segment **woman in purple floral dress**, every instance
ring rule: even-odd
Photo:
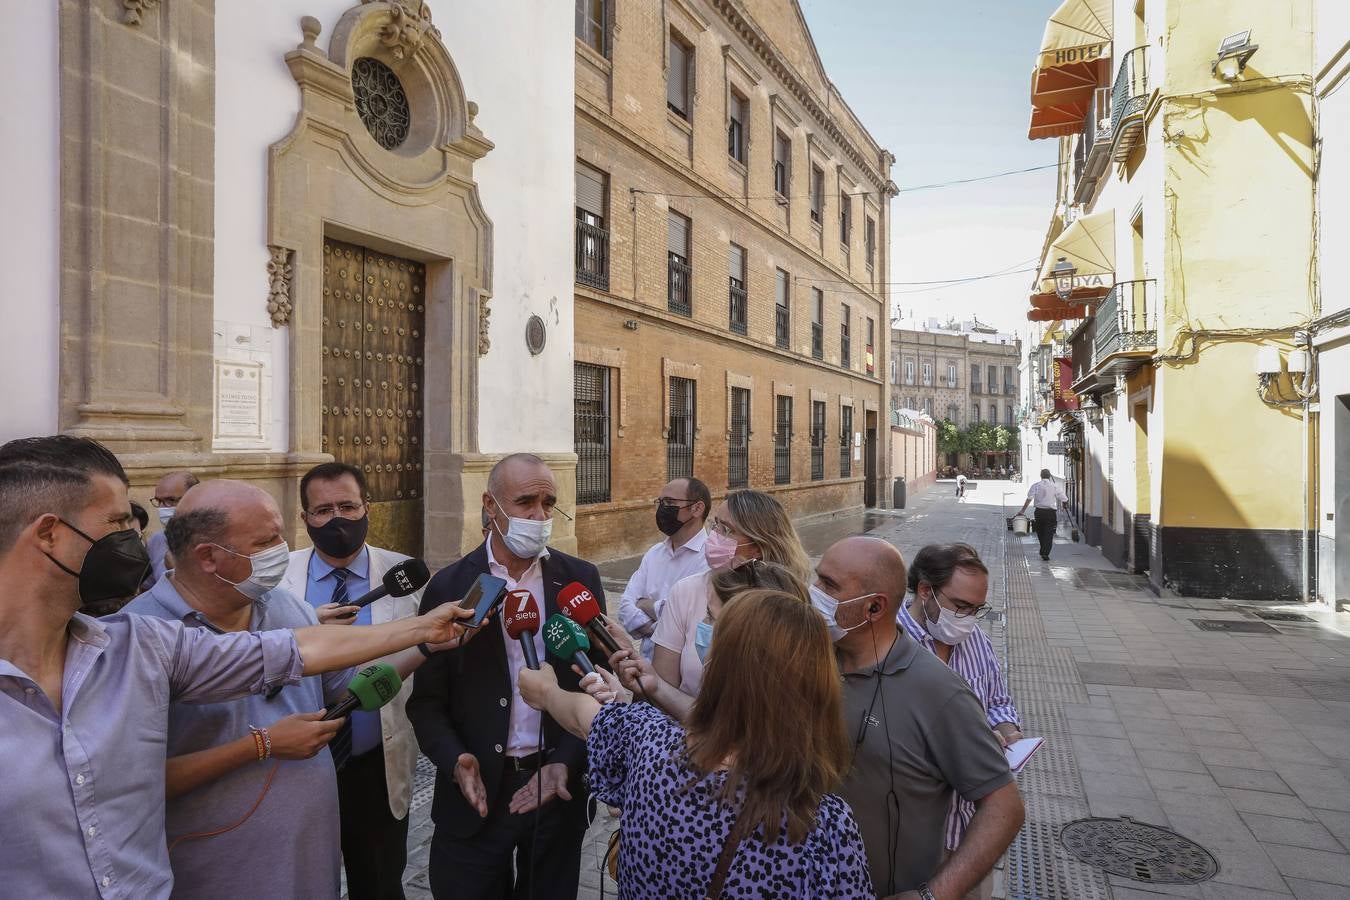
[[[720,616],[700,687],[685,728],[649,704],[599,704],[588,695],[561,691],[550,668],[520,672],[520,691],[526,702],[549,713],[561,726],[588,739],[590,789],[599,801],[622,808],[619,880],[620,898],[791,897],[830,898],[874,898],[862,840],[850,807],[833,793],[850,759],[843,725],[839,674],[825,624],[808,603],[779,591],[750,590],[730,600]]]

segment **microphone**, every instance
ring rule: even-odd
[[[605,628],[599,604],[594,595],[584,585],[574,581],[563,588],[556,597],[561,614],[580,625],[588,628],[593,638],[606,649],[606,659],[622,649]]]
[[[538,630],[540,619],[539,607],[535,599],[529,591],[524,589],[511,590],[506,596],[503,613],[505,628],[508,635],[520,641],[526,664],[529,669],[538,670],[540,666],[534,642],[534,636]]]
[[[370,712],[377,710],[394,698],[401,689],[402,681],[394,667],[388,663],[382,662],[372,664],[360,670],[347,685],[348,695],[326,710],[322,720],[327,721],[343,717],[355,710]]]
[[[424,561],[417,559],[407,559],[393,566],[384,573],[381,585],[355,600],[349,601],[346,605],[358,607],[364,607],[386,596],[401,597],[412,594],[424,587],[430,579],[430,572]],[[348,618],[357,614],[353,612],[341,618]]]
[[[555,614],[548,619],[544,627],[543,638],[549,654],[560,661],[574,663],[586,674],[594,672],[594,668],[586,654],[590,646],[585,630],[575,622],[559,614]]]

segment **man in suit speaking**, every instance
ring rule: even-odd
[[[404,709],[411,692],[411,677],[393,700],[374,712],[351,712],[349,722],[330,745],[338,766],[338,788],[343,859],[350,900],[403,900],[402,880],[407,858],[408,816],[418,746]],[[317,465],[300,482],[301,513],[314,548],[292,551],[281,586],[313,606],[321,624],[376,625],[416,615],[422,591],[401,597],[387,596],[359,609],[346,605],[379,585],[388,569],[409,557],[366,543],[369,520],[366,482],[360,468],[334,461]]]
[[[437,654],[420,669],[407,710],[423,752],[438,768],[432,812],[435,830],[431,846],[429,872],[433,897],[444,898],[575,898],[578,888],[581,847],[586,827],[586,797],[582,782],[586,742],[562,730],[550,717],[527,707],[516,690],[517,674],[525,666],[523,650],[498,617],[462,648]],[[506,580],[508,590],[528,589],[540,606],[541,622],[558,612],[557,595],[569,583],[580,582],[605,606],[599,575],[594,565],[548,548],[557,490],[552,473],[540,458],[524,453],[507,456],[492,468],[482,500],[488,535],[482,545],[435,576],[425,590],[422,611],[463,598],[479,574],[488,573]],[[563,687],[576,690],[579,680],[568,664],[547,659],[540,633],[535,633],[535,650],[542,665],[552,664]]]

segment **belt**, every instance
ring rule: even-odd
[[[521,757],[506,757],[508,769],[518,772],[533,772],[540,768],[542,760],[542,755],[537,752],[535,753]]]

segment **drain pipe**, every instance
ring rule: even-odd
[[[1291,379],[1296,392],[1302,401],[1302,444],[1301,465],[1303,494],[1301,531],[1301,597],[1304,604],[1310,603],[1310,525],[1309,521],[1311,502],[1309,454],[1310,450],[1310,409],[1312,399],[1316,392],[1314,373],[1316,363],[1310,331],[1299,330],[1294,333],[1294,342],[1302,354],[1304,370],[1301,379]]]

